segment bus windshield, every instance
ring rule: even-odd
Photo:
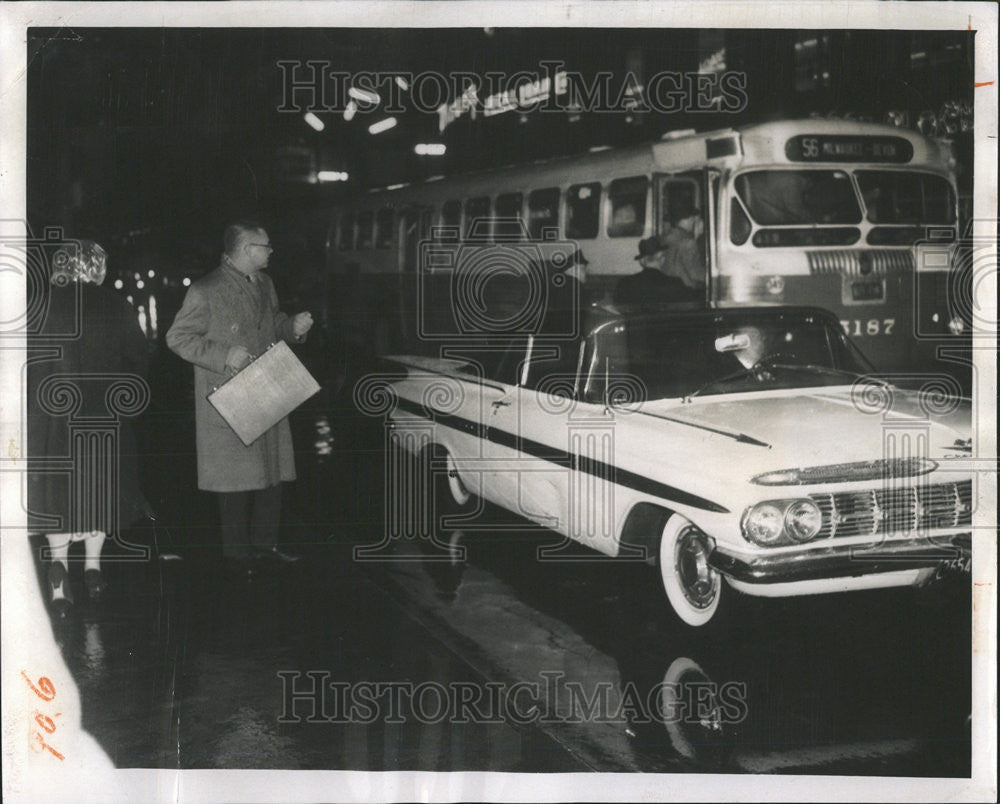
[[[955,201],[951,186],[944,178],[932,174],[892,171],[856,170],[855,175],[864,200],[868,219],[871,223],[886,224],[952,224],[955,217]]]
[[[752,218],[760,225],[833,224],[852,224],[861,222],[861,210],[848,173],[842,170],[762,170],[740,174],[735,181],[736,191]]]
[[[862,221],[862,209],[848,173],[843,170],[778,170],[749,171],[738,176],[734,183],[737,194],[751,217],[758,225],[769,226],[835,224],[856,224]],[[863,200],[867,222],[875,224],[953,224],[955,219],[955,197],[951,186],[945,178],[929,173],[881,170],[855,170],[854,174]]]

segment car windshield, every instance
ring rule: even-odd
[[[681,317],[649,317],[607,325],[592,335],[586,359],[587,373],[583,394],[591,402],[634,401],[629,399],[616,400],[615,389],[627,389],[630,396],[651,399],[849,384],[873,369],[838,328],[819,315],[806,312],[754,312]]]

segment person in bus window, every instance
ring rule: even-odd
[[[695,209],[681,207],[672,212],[669,226],[659,239],[665,251],[660,269],[669,277],[675,278],[684,284],[686,300],[694,300],[703,297],[705,288],[706,261],[704,255],[704,247],[699,236],[703,230],[700,213]]]

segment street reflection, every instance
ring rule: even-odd
[[[602,769],[669,770],[768,773],[864,773],[949,776],[969,773],[971,750],[968,716],[971,707],[968,596],[960,584],[943,584],[924,590],[882,590],[859,594],[762,601],[741,596],[729,626],[709,634],[673,621],[656,573],[635,562],[538,560],[543,548],[560,537],[508,530],[467,529],[454,534],[468,558],[376,572],[384,581],[400,588],[423,617],[444,623],[462,646],[472,644],[478,660],[487,661],[498,679],[535,683],[549,678],[548,713],[544,728]]]

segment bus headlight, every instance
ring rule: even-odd
[[[742,520],[743,535],[750,541],[761,546],[773,546],[799,544],[812,540],[820,531],[822,526],[822,513],[816,504],[809,498],[762,501],[747,509]]]
[[[804,542],[814,538],[821,528],[822,520],[821,512],[814,502],[808,499],[801,499],[793,502],[785,512],[784,523],[786,532],[790,538],[797,542]]]

